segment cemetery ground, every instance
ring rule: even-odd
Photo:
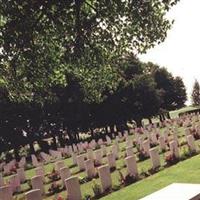
[[[112,185],[111,190],[101,193],[101,182],[99,177],[95,175],[94,179],[88,179],[85,171],[79,169],[79,166],[75,165],[71,157],[63,158],[65,166],[69,168],[72,175],[78,177],[80,182],[82,197],[84,199],[90,199],[87,197],[94,198],[92,199],[103,197],[103,199],[138,199],[147,195],[171,183],[176,182],[200,183],[200,156],[198,155],[200,152],[200,137],[195,137],[195,141],[194,145],[196,152],[191,147],[186,137],[193,134],[193,132],[187,133],[188,128],[192,130],[194,127],[199,125],[200,121],[200,117],[194,120],[191,116],[191,120],[188,126],[183,127],[182,125],[178,127],[170,126],[157,129],[162,137],[168,132],[167,136],[169,141],[177,140],[178,144],[179,155],[175,160],[175,162],[171,163],[166,161],[166,157],[171,153],[171,146],[166,144],[166,149],[162,151],[160,143],[150,145],[152,149],[154,146],[159,152],[160,163],[158,167],[154,167],[151,158],[145,155],[141,155],[138,145],[135,141],[138,140],[134,132],[129,135],[113,139],[111,144],[106,144],[106,152],[108,153],[113,151],[113,146],[116,145],[116,140],[118,141],[119,149],[116,161],[116,168],[111,166],[111,171]],[[127,149],[129,141],[131,141],[133,145],[132,149],[136,158],[138,171],[138,178],[126,180],[127,168],[125,157],[127,157]],[[45,183],[44,185],[46,194],[53,183],[57,183],[57,185],[62,185],[62,181],[57,177],[53,182],[48,174],[51,174],[55,166],[55,161],[50,161],[52,163],[44,164],[45,174]],[[25,171],[27,181],[21,185],[21,192],[15,195],[16,199],[24,199],[24,193],[30,190],[30,179],[35,176],[35,168],[31,167],[32,168]],[[43,198],[49,200],[57,199],[59,197],[66,198],[67,194],[65,189],[59,191],[59,188],[56,194],[46,195]],[[105,154],[101,165],[107,164],[109,162]],[[4,178],[5,182],[11,177],[6,175]],[[145,134],[141,134],[144,138],[143,143],[147,139]],[[87,152],[82,152],[81,155],[87,155]],[[177,112],[173,112],[172,115],[177,116]],[[100,149],[100,144],[96,149],[96,150]],[[97,169],[100,166],[96,166]],[[176,137],[174,137],[176,133]]]
[[[198,155],[191,158],[181,162],[169,168],[163,170],[143,180],[137,182],[118,191],[106,196],[101,199],[110,200],[115,200],[119,199],[130,200],[137,200],[154,192],[163,188],[168,185],[172,183],[194,183],[200,184],[200,155]]]

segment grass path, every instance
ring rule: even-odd
[[[199,183],[200,185],[200,154],[189,159],[179,163],[173,166],[155,174],[155,175],[149,177],[136,183],[122,189],[119,191],[111,193],[113,194],[108,195],[101,200],[109,200],[121,199],[126,200],[137,200],[162,188],[170,184],[175,182],[186,183]]]

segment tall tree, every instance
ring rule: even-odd
[[[196,106],[199,106],[200,104],[200,86],[198,81],[196,79],[193,86],[192,96],[191,94],[192,102],[192,104]]]
[[[179,109],[185,106],[185,103],[187,99],[187,95],[185,86],[183,81],[181,77],[175,77],[173,82],[174,88],[174,107],[177,109]]]
[[[166,14],[169,9],[179,1],[173,0],[163,1],[157,0],[143,1],[139,0],[123,1],[116,0],[112,1],[108,0],[72,0],[50,1],[43,1],[27,0],[21,1],[9,0],[0,0],[0,44],[1,48],[0,55],[0,71],[2,83],[8,88],[9,97],[19,100],[42,100],[53,96],[52,91],[48,89],[53,85],[60,84],[66,86],[67,82],[65,74],[70,70],[78,67],[90,68],[106,66],[116,61],[117,57],[130,52],[139,53],[143,52],[164,40],[167,32],[170,28],[172,23],[166,18]]]

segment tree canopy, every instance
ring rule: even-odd
[[[53,97],[53,93],[50,88],[55,85],[59,84],[64,86],[68,83],[66,77],[69,71],[79,68],[79,72],[89,83],[90,77],[85,76],[85,68],[89,69],[93,68],[97,71],[102,67],[106,68],[131,51],[135,54],[143,52],[164,40],[168,30],[171,26],[172,22],[166,18],[166,14],[169,9],[179,1],[177,0],[150,0],[146,1],[136,0],[125,0],[121,1],[117,0],[103,0],[99,1],[95,0],[85,0],[37,1],[32,0],[18,1],[12,0],[8,1],[4,0],[0,0],[0,44],[1,48],[0,55],[1,60],[0,64],[1,68],[0,74],[1,83],[8,89],[9,97],[15,100],[42,101],[47,98]]]

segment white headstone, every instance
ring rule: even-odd
[[[81,200],[82,198],[81,192],[80,185],[78,178],[78,177],[73,176],[65,180],[65,184],[67,191],[67,199],[70,200]]]

